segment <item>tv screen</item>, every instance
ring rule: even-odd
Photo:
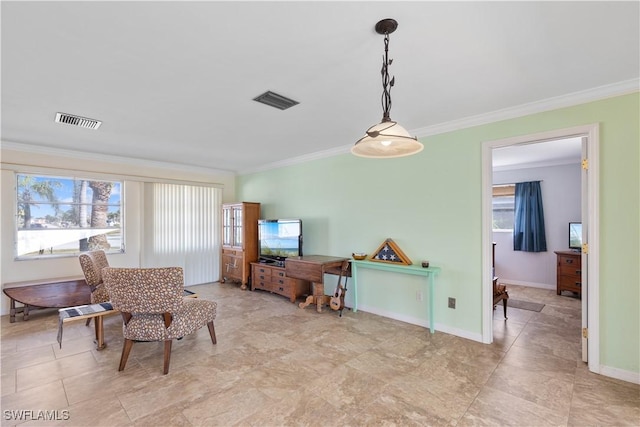
[[[258,228],[260,251],[260,257],[264,259],[273,260],[282,260],[288,257],[302,255],[302,224],[300,219],[264,219],[258,221]]]
[[[582,224],[579,222],[569,222],[569,249],[582,250]]]

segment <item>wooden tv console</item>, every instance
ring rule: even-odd
[[[277,266],[276,264],[258,263],[251,263],[251,290],[260,289],[281,295],[289,298],[292,303],[295,303],[297,298],[304,295],[308,295],[310,291],[310,286],[309,282],[304,280],[286,277],[285,268]]]
[[[293,304],[298,297],[307,295],[305,302],[301,303],[299,307],[304,308],[311,304],[316,304],[318,313],[322,311],[322,306],[329,303],[329,296],[324,295],[324,284],[323,279],[325,274],[340,275],[341,265],[348,258],[319,255],[307,255],[287,258],[283,267],[276,264],[260,263],[251,263],[251,290],[260,289],[288,297]]]

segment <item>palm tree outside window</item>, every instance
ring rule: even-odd
[[[16,173],[17,200],[16,225],[16,259],[29,259],[53,256],[76,256],[83,251],[101,249],[109,253],[124,252],[124,236],[122,222],[122,182],[64,177],[36,175]]]

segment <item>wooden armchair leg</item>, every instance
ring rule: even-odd
[[[127,339],[125,339],[123,346],[123,348],[119,367],[118,371],[123,371],[125,367],[127,361],[134,341]]]
[[[167,374],[169,370],[171,352],[172,344],[173,340],[167,340],[165,341],[164,342],[164,367],[163,374]]]
[[[507,298],[506,298],[504,299],[503,300],[504,317],[506,320],[507,318]]]
[[[207,323],[208,328],[212,343],[216,345],[217,341],[215,333],[214,325],[213,321]]]
[[[106,346],[104,339],[104,316],[99,316],[94,319],[96,338],[96,350],[103,350]]]

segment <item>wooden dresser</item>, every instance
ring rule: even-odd
[[[582,289],[581,284],[582,277],[581,276],[582,271],[581,264],[581,253],[573,251],[555,251],[557,258],[557,295],[561,295],[561,291],[571,291],[577,293],[581,296]]]
[[[289,298],[292,303],[295,303],[298,297],[309,294],[310,289],[310,285],[308,281],[304,280],[286,277],[285,267],[279,267],[274,264],[256,263],[251,263],[252,272],[251,275],[251,290],[260,289],[281,295]]]

